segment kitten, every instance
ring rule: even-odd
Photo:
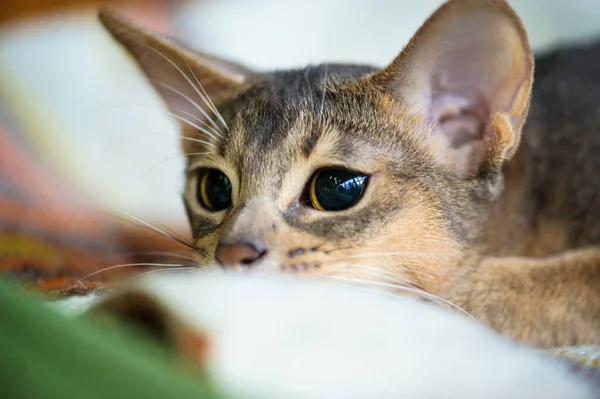
[[[533,58],[523,25],[512,9],[502,0],[451,0],[440,7],[389,65],[382,69],[364,66],[327,64],[296,70],[259,73],[227,61],[196,53],[166,38],[145,31],[108,11],[100,13],[102,23],[135,59],[182,126],[182,146],[187,158],[185,201],[197,250],[194,257],[199,265],[219,264],[226,269],[272,271],[321,276],[390,287],[396,291],[442,297],[466,310],[482,322],[507,335],[538,346],[600,344],[600,208],[600,188],[595,175],[600,166],[600,133],[600,67],[600,45],[566,50],[538,58],[533,92]]]

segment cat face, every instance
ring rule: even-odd
[[[486,208],[502,190],[501,166],[515,153],[527,111],[532,76],[532,58],[521,23],[504,1],[453,0],[445,4],[426,23],[397,58],[385,69],[327,64],[300,70],[258,73],[215,58],[194,53],[163,38],[150,34],[107,12],[100,19],[134,57],[168,105],[173,116],[182,122],[182,146],[187,158],[185,201],[197,250],[196,259],[199,264],[219,264],[230,269],[275,271],[383,281],[436,291],[474,249],[479,225],[485,217]]]
[[[406,272],[406,278],[412,280],[416,261],[442,259],[442,251],[454,246],[439,206],[434,163],[427,154],[417,122],[398,110],[390,99],[373,87],[367,87],[358,80],[372,71],[367,68],[327,65],[299,71],[279,72],[256,78],[239,94],[224,102],[220,112],[227,124],[210,144],[186,140],[185,151],[192,154],[188,158],[185,201],[194,234],[195,244],[207,250],[199,260],[202,264],[218,262],[234,269],[252,269],[376,278],[380,280],[402,275],[405,262],[412,265]],[[241,243],[252,246],[255,251],[240,252],[238,256],[221,252],[224,245],[234,247]],[[206,136],[192,130],[188,133],[208,141]]]

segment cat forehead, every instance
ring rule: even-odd
[[[377,69],[370,66],[362,65],[340,64],[330,64],[310,65],[302,69],[298,69],[277,71],[262,75],[264,84],[268,89],[272,95],[277,96],[286,97],[293,100],[306,95],[310,95],[311,90],[320,89],[328,83],[332,83],[353,80],[357,80],[367,75],[376,71]]]
[[[216,145],[208,148],[209,154],[188,157],[188,171],[192,173],[199,168],[206,167],[220,169],[240,183],[247,194],[270,187],[270,191],[278,191],[291,174],[297,187],[318,169],[329,168],[345,169],[369,174],[379,171],[393,169],[405,175],[414,175],[422,162],[423,151],[418,150],[423,136],[416,133],[416,126],[397,101],[378,90],[365,79],[375,68],[329,64],[300,70],[282,71],[261,75],[246,85],[240,92],[218,104],[219,111],[227,122],[229,128],[216,139]]]
[[[294,124],[299,117],[309,115],[315,119],[332,114],[339,103],[344,101],[344,97],[348,97],[348,86],[356,86],[360,79],[375,69],[363,66],[325,64],[327,65],[310,66],[300,70],[279,71],[260,75],[249,83],[248,87],[223,106],[226,117],[237,120],[244,128],[246,136],[250,139],[257,139],[264,144],[264,140],[277,139],[277,135],[285,135],[290,125]],[[340,115],[345,118],[351,115]],[[332,98],[334,93],[336,98]]]
[[[243,91],[221,107],[224,118],[230,121],[230,128],[221,141],[219,147],[220,155],[231,161],[245,160],[249,168],[251,161],[264,161],[267,155],[271,161],[276,159],[280,162],[300,156],[309,157],[317,145],[322,146],[324,140],[332,154],[341,157],[356,155],[356,148],[367,142],[377,145],[387,144],[396,140],[381,135],[392,134],[394,129],[386,129],[390,124],[389,115],[381,111],[382,105],[377,102],[383,97],[360,80],[375,70],[371,67],[327,64],[298,70],[276,72],[260,76]]]

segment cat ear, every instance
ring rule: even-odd
[[[533,74],[533,58],[522,23],[507,3],[501,0],[451,0],[438,9],[419,30],[399,56],[387,67],[370,77],[378,87],[389,93],[413,114],[417,114],[432,130],[424,129],[429,135],[427,143],[437,161],[450,170],[464,177],[475,174],[487,161],[498,166],[515,153],[528,110]]]
[[[214,107],[214,101],[235,91],[253,74],[241,66],[210,56],[194,52],[168,39],[144,30],[111,11],[103,9],[99,13],[99,20],[112,35],[132,56],[169,107],[172,115],[182,121],[186,119],[196,124],[201,121],[218,130],[217,126],[220,116]]]

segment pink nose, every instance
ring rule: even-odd
[[[240,244],[228,245],[219,243],[215,252],[215,256],[220,265],[226,268],[234,269],[247,268],[256,263],[267,251],[260,252],[253,246],[249,244]]]

